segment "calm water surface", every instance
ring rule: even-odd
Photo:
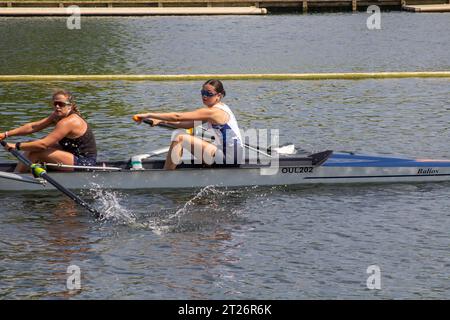
[[[181,192],[167,192],[92,190],[81,195],[99,209],[110,211],[106,221],[96,221],[58,193],[0,193],[0,297],[14,299],[96,298],[283,299],[355,298],[362,299],[413,299],[450,298],[450,240],[450,183],[351,186],[326,186],[220,189],[212,187]],[[382,14],[382,30],[367,31],[365,13],[351,14],[286,15],[257,17],[192,17],[102,18],[82,19],[82,31],[69,31],[61,18],[15,19],[0,18],[0,74],[62,74],[252,72],[312,72],[449,70],[450,39],[443,33],[450,28],[450,16],[443,14],[419,15],[395,12]],[[234,109],[242,128],[279,128],[281,143],[290,142],[309,150],[332,149],[420,157],[449,158],[450,82],[444,79],[398,79],[393,80],[335,81],[226,81],[227,103]],[[131,115],[143,111],[188,110],[201,104],[199,93],[201,82],[81,82],[21,83],[0,83],[0,131],[49,115],[49,98],[52,89],[62,87],[74,92],[83,113],[96,131],[100,159],[120,160],[167,145],[171,134],[165,130],[132,124]],[[367,266],[380,265],[382,276],[382,289],[374,292],[366,288]],[[74,264],[81,268],[82,290],[70,291],[66,289],[67,267]],[[13,160],[6,152],[0,152],[0,161]]]

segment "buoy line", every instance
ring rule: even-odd
[[[450,71],[427,71],[423,72],[382,72],[360,73],[294,73],[240,74],[188,74],[156,75],[147,74],[137,75],[124,74],[108,75],[0,75],[0,82],[39,81],[184,81],[207,80],[213,78],[224,80],[319,80],[349,80],[372,79],[407,78],[450,78]]]

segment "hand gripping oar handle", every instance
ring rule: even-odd
[[[179,129],[175,126],[170,124],[164,123],[159,123],[157,126],[166,128],[171,129]],[[143,119],[142,121],[145,123],[151,125],[149,126],[154,126],[154,124],[153,120],[149,119]]]
[[[157,126],[169,129],[180,129],[174,125],[166,123],[159,123]],[[154,124],[153,120],[149,119],[144,119],[143,122],[150,125],[150,126],[154,126]],[[188,128],[190,129],[186,129],[186,132],[191,135],[194,135],[194,133],[193,133],[195,128]],[[203,128],[202,128],[205,132],[207,130]]]
[[[51,184],[57,189],[66,195],[73,200],[78,204],[94,214],[96,218],[102,217],[102,214],[98,211],[89,206],[89,205],[75,194],[60,184],[47,174],[47,172],[42,168],[34,164],[25,157],[15,149],[7,150],[12,154],[21,162],[32,170],[33,174],[39,177],[44,179]],[[7,143],[4,141],[0,141],[1,145],[5,147]]]

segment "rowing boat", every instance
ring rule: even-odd
[[[450,181],[450,160],[412,159],[397,157],[380,156],[357,154],[350,152],[340,152],[325,151],[317,153],[302,155],[297,154],[285,155],[279,155],[277,163],[277,167],[273,170],[273,165],[265,163],[247,163],[236,165],[223,165],[217,164],[209,166],[198,164],[183,164],[175,171],[163,171],[164,159],[152,159],[142,160],[142,166],[137,171],[130,161],[99,162],[97,167],[82,169],[76,169],[70,172],[53,171],[50,175],[57,181],[70,189],[163,189],[167,188],[172,189],[200,187],[212,185],[226,187],[320,184],[359,183],[392,183],[396,182],[411,183]],[[54,187],[28,174],[13,174],[15,163],[0,163],[0,191],[45,190]]]

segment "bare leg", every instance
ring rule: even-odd
[[[18,162],[18,163],[14,171],[20,173],[24,173],[29,171],[29,168],[22,163],[23,162]],[[24,152],[24,156],[28,159],[30,159],[30,152]]]
[[[181,143],[178,141],[172,141],[172,142],[169,149],[164,166],[164,170],[174,170],[179,162],[174,159],[181,159],[183,149]]]
[[[197,137],[186,134],[180,134],[173,140],[171,145],[169,149],[164,167],[165,170],[174,170],[179,163],[181,158],[183,149],[186,149],[190,151],[194,154],[198,151],[201,152],[202,161],[205,162],[204,156],[208,156],[212,160],[218,147],[201,139]]]
[[[41,151],[37,151],[25,152],[25,156],[33,163],[43,162],[54,163],[61,163],[67,165],[74,165],[74,155],[68,152],[53,148],[51,148]],[[29,172],[29,168],[22,164],[23,163],[19,163],[16,167],[15,171],[21,173]],[[58,170],[65,171],[73,171],[73,168],[58,168]]]

